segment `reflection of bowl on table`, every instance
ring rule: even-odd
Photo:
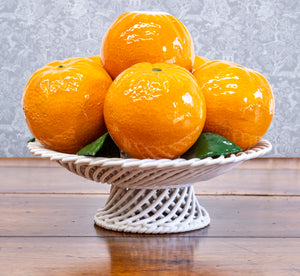
[[[124,234],[129,239],[118,239],[121,234],[119,233],[113,236],[103,237],[109,251],[111,260],[111,275],[119,275],[118,272],[122,271],[126,271],[127,275],[173,275],[187,275],[187,271],[199,273],[199,269],[198,265],[201,266],[201,272],[207,269],[207,264],[195,262],[194,260],[199,249],[200,245],[201,239],[196,239],[188,233],[179,235],[156,236],[155,238],[142,238]],[[148,270],[148,274],[140,270],[146,267]],[[156,266],[161,268],[158,274]],[[173,273],[168,274],[167,271],[173,271]],[[210,272],[215,270],[211,267]]]
[[[32,154],[58,162],[61,166],[78,175],[97,182],[112,184],[110,195],[104,207],[98,211],[94,218],[97,225],[111,230],[138,233],[162,233],[183,232],[203,228],[211,222],[206,210],[199,205],[194,193],[193,184],[200,181],[205,181],[228,171],[247,160],[259,157],[270,151],[272,147],[268,141],[262,140],[249,150],[225,157],[198,159],[176,159],[172,160],[166,159],[157,160],[147,159],[140,160],[134,159],[90,157],[62,153],[51,150],[36,142],[29,143],[28,147]]]

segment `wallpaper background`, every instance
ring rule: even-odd
[[[76,56],[85,57],[100,53],[100,46],[103,35],[114,19],[124,12],[134,10],[151,10],[168,12],[177,17],[186,25],[193,38],[196,54],[213,59],[224,59],[238,63],[256,70],[266,76],[272,86],[276,104],[275,114],[271,127],[265,136],[273,145],[273,151],[267,156],[280,157],[300,157],[300,11],[300,0],[294,0],[153,0],[148,1],[136,0],[37,0],[0,0],[0,137],[0,157],[20,157],[31,156],[26,147],[26,141],[32,137],[27,127],[21,105],[24,86],[33,72],[50,61]]]

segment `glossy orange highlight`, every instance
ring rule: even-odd
[[[67,153],[76,153],[84,146],[90,143],[106,132],[103,115],[103,106],[106,93],[112,81],[107,72],[95,62],[87,58],[71,58],[61,61],[55,61],[48,64],[34,73],[26,85],[23,96],[23,108],[28,126],[32,134],[36,138],[44,145],[54,150]]]
[[[266,132],[270,125],[273,117],[275,105],[274,98],[271,88],[268,82],[262,75],[255,71],[234,63],[225,61],[210,61],[198,68],[193,74],[197,80],[204,94],[207,108],[207,117],[204,129],[205,132],[212,132],[223,136],[235,143],[244,150],[253,146],[259,141]]]
[[[147,63],[139,63],[129,68],[119,75],[114,81],[108,91],[104,106],[104,116],[106,125],[109,132],[116,144],[129,155],[136,158],[176,158],[185,152],[192,146],[199,136],[203,128],[206,116],[205,102],[204,97],[195,79],[190,72],[183,68],[172,64],[162,63],[153,64]]]
[[[118,17],[112,24],[106,33],[103,39],[101,49],[101,57],[105,68],[114,80],[122,71],[135,64],[141,62],[148,62],[152,63],[161,62],[165,62],[179,65],[191,71],[194,60],[194,46],[190,34],[183,24],[176,18],[169,14],[156,12],[128,12]]]

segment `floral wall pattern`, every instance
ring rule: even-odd
[[[294,0],[152,0],[148,1],[136,0],[26,0],[0,0],[0,85],[0,157],[20,157],[31,156],[26,148],[26,142],[31,136],[26,124],[21,105],[24,86],[33,72],[50,61],[76,56],[85,57],[99,53],[101,40],[106,30],[117,16],[124,12],[132,10],[151,10],[168,12],[177,17],[185,24],[193,37],[196,54],[213,59],[223,59],[235,62],[259,71],[266,76],[272,86],[276,102],[275,114],[271,127],[265,136],[273,145],[273,150],[268,156],[281,157],[300,157],[300,151],[300,0]]]

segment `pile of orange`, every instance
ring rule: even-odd
[[[127,12],[116,19],[107,31],[102,41],[100,55],[84,58],[74,58],[52,62],[35,72],[26,85],[23,97],[23,108],[28,126],[34,137],[47,147],[60,152],[75,153],[108,131],[115,143],[127,154],[136,158],[175,158],[186,152],[195,142],[203,131],[216,133],[225,137],[244,149],[254,146],[266,132],[271,122],[274,111],[274,100],[271,88],[266,79],[260,74],[252,70],[231,62],[221,61],[210,61],[205,57],[195,56],[192,38],[184,25],[176,18],[167,13],[147,12]]]

